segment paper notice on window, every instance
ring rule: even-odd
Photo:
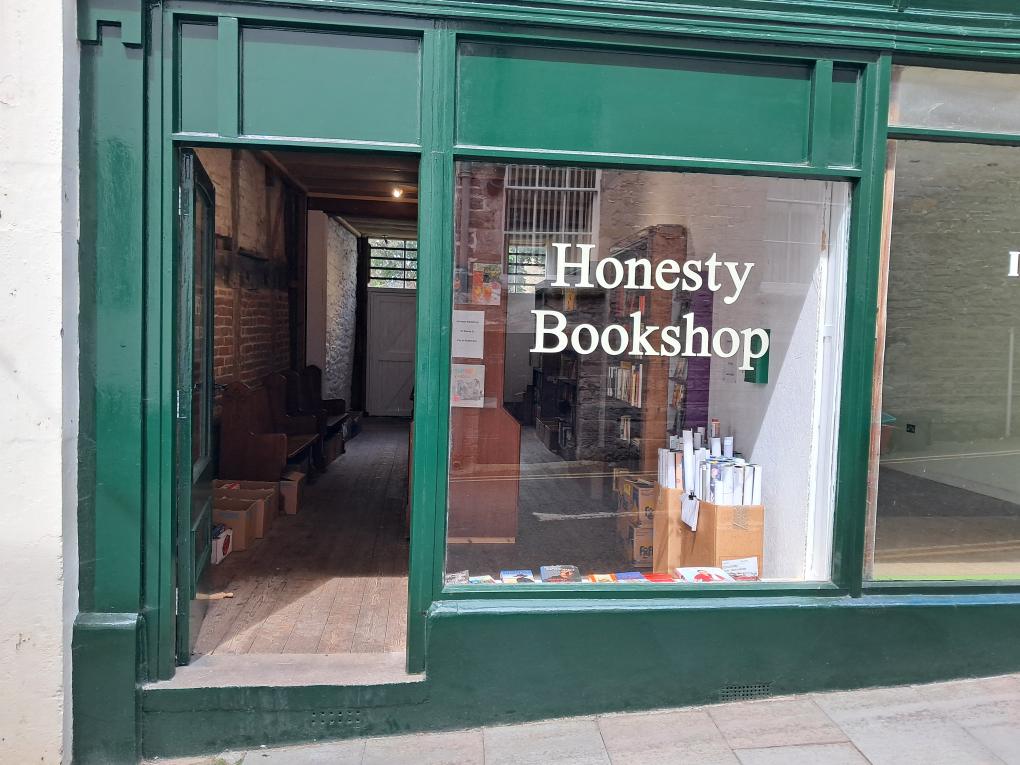
[[[757,580],[759,577],[759,565],[757,556],[725,560],[721,560],[721,568],[736,580]]]
[[[699,512],[699,499],[687,495],[682,498],[681,503],[681,520],[690,527],[692,531],[696,532]]]
[[[476,310],[453,310],[452,339],[452,356],[456,358],[465,358],[480,359],[484,358],[484,342],[485,312]]]
[[[452,364],[451,371],[451,406],[458,407],[480,408],[484,407],[484,391],[485,369],[484,365],[462,364]]]

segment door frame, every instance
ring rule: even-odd
[[[142,627],[146,661],[140,673],[149,681],[170,679],[175,673],[176,602],[173,443],[175,401],[173,367],[175,334],[173,304],[178,256],[174,244],[177,212],[176,188],[181,147],[233,148],[355,152],[362,154],[401,154],[419,157],[419,232],[428,224],[436,233],[449,228],[447,239],[432,237],[429,262],[452,270],[452,221],[434,220],[445,215],[442,207],[435,207],[444,187],[437,184],[435,163],[424,160],[436,140],[431,124],[437,115],[446,113],[430,98],[420,98],[417,106],[421,135],[417,143],[337,139],[300,139],[243,135],[239,91],[241,28],[238,17],[224,14],[241,12],[249,22],[303,28],[307,22],[300,12],[268,7],[229,8],[216,4],[208,6],[154,6],[148,11],[153,45],[147,60],[147,74],[151,95],[146,101],[146,163],[145,244],[151,256],[145,276],[147,292],[154,297],[146,303],[147,394],[154,403],[143,448],[147,510],[143,535],[142,611],[148,615]],[[435,374],[448,376],[448,365],[434,363],[442,355],[443,337],[427,328],[441,325],[443,313],[420,296],[443,292],[442,270],[419,268],[416,317],[415,389],[419,395],[428,395],[429,407],[418,401],[413,423],[419,448],[413,454],[409,558],[406,666],[411,673],[424,672],[427,610],[439,592],[433,540],[444,534],[435,530],[437,494],[445,489],[445,454],[440,472],[434,450],[425,447],[445,423],[445,413],[435,405],[443,388],[435,383]],[[217,135],[181,131],[178,119],[180,98],[175,49],[179,23],[207,23],[215,27],[220,56],[216,69],[220,98],[216,106]],[[410,18],[352,16],[341,11],[322,9],[317,25],[325,29],[416,38],[422,61],[431,61],[430,68],[452,64],[454,49],[448,44],[442,57],[431,54],[440,36],[453,42],[448,32],[438,36],[432,21]],[[448,115],[446,166],[439,172],[448,176],[445,187],[452,196],[452,115]],[[430,92],[431,83],[452,75],[452,68],[441,78],[424,69],[420,79],[422,92]],[[419,238],[419,259],[424,251]],[[448,357],[449,337],[444,342]]]
[[[191,647],[197,635],[192,616],[198,592],[198,581],[210,562],[212,496],[198,488],[199,481],[210,480],[213,467],[212,450],[214,309],[215,302],[215,188],[193,149],[181,148],[178,154],[179,177],[176,181],[179,209],[175,260],[177,288],[175,304],[174,371],[175,389],[174,467],[175,473],[174,524],[176,535],[176,567],[175,661],[178,665],[189,664]],[[204,282],[204,371],[200,401],[203,410],[205,449],[197,461],[193,458],[194,410],[194,304],[195,286],[199,278]],[[203,270],[200,275],[195,269],[195,230],[198,223],[197,197],[206,197]],[[204,535],[203,550],[196,559],[197,535]],[[203,503],[196,514],[196,501]]]

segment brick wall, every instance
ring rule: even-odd
[[[290,366],[288,271],[284,237],[283,183],[276,171],[252,152],[242,150],[200,149],[198,155],[216,190],[216,243],[214,355],[214,381],[220,385],[238,380],[255,386],[268,374]]]

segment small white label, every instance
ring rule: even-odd
[[[744,558],[725,560],[721,561],[721,568],[728,574],[737,580],[757,580],[759,576],[758,556],[753,556]]]
[[[1020,277],[1020,251],[1012,251],[1008,254],[1010,255],[1008,275],[1010,277]]]

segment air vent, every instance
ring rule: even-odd
[[[772,683],[755,683],[751,684],[730,685],[724,687],[719,690],[719,702],[730,702],[756,700],[769,698],[772,694],[771,687]]]
[[[354,709],[339,709],[337,710],[320,710],[312,713],[312,727],[326,730],[334,730],[342,728],[357,729],[361,728],[361,711]]]

